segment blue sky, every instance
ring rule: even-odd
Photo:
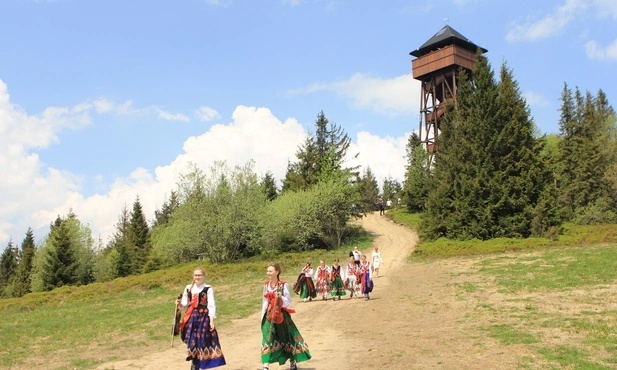
[[[125,204],[130,207],[138,194],[149,220],[176,185],[179,174],[186,173],[189,161],[205,169],[216,159],[239,166],[253,159],[257,173],[271,172],[279,179],[283,178],[288,160],[294,160],[296,148],[312,130],[317,115],[322,109],[328,119],[344,128],[353,140],[352,152],[361,154],[352,164],[370,167],[381,183],[386,176],[403,181],[405,144],[410,133],[419,127],[419,82],[411,78],[411,53],[447,24],[484,49],[496,73],[504,61],[511,68],[540,133],[557,133],[562,84],[595,94],[602,88],[614,107],[617,99],[617,0],[547,0],[543,1],[445,0],[439,3],[427,1],[229,0],[126,1],[110,0],[0,0],[0,170],[0,250],[12,239],[18,245],[31,226],[39,243],[57,215],[65,215],[72,209],[83,223],[90,225],[94,237],[107,240]]]

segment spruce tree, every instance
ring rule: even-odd
[[[567,220],[576,220],[583,223],[598,222],[608,210],[614,212],[613,201],[614,197],[609,179],[610,172],[613,167],[615,158],[613,149],[614,127],[610,124],[611,108],[603,93],[599,93],[597,98],[593,98],[589,92],[583,95],[577,87],[574,94],[564,84],[560,122],[560,128],[561,140],[559,149],[560,163],[558,177],[558,196],[562,217]]]
[[[493,191],[490,203],[490,213],[493,220],[493,226],[492,237],[528,237],[531,233],[531,223],[535,206],[544,186],[542,169],[538,150],[542,148],[536,144],[536,140],[533,135],[535,128],[525,101],[511,72],[504,64],[501,69],[500,74],[498,105],[499,105],[499,116],[495,121],[495,132],[487,150],[493,154],[493,161],[490,187]]]
[[[278,191],[274,177],[269,170],[264,176],[261,181],[260,185],[262,188],[267,200],[271,201],[275,199],[278,195]]]
[[[377,200],[379,196],[379,190],[378,183],[372,171],[368,165],[364,170],[363,174],[357,184],[360,202],[362,203],[361,207],[363,212],[371,212],[377,210],[376,206]]]
[[[456,239],[467,239],[474,238],[484,240],[497,237],[523,237],[531,235],[531,222],[536,203],[542,191],[542,170],[537,155],[540,148],[533,137],[533,124],[527,107],[510,72],[504,65],[500,72],[501,81],[497,83],[486,58],[477,53],[478,62],[471,81],[465,72],[458,75],[455,107],[448,107],[437,142],[438,151],[436,155],[432,180],[433,186],[429,192],[426,215],[421,227],[422,235],[428,238],[446,237]]]
[[[143,267],[148,258],[151,250],[150,239],[150,230],[148,226],[138,195],[133,203],[133,207],[129,224],[129,236],[131,251],[130,251],[132,267],[132,272],[137,274],[142,272]]]
[[[12,241],[10,241],[0,257],[0,297],[5,296],[5,292],[8,286],[12,283],[16,276],[16,272],[18,265],[18,250],[14,246]]]
[[[76,272],[77,266],[77,261],[73,247],[71,243],[71,239],[68,225],[62,220],[58,217],[52,231],[49,236],[50,242],[49,247],[44,257],[44,270],[43,281],[45,285],[45,289],[48,290],[66,285],[71,285],[77,283],[77,276]],[[58,218],[62,221],[58,223]]]
[[[172,191],[168,199],[164,201],[162,205],[160,210],[155,210],[155,219],[153,223],[153,228],[160,225],[164,225],[170,222],[173,213],[180,205],[179,197],[177,191]]]
[[[418,212],[422,212],[426,209],[426,205],[430,183],[429,182],[429,171],[428,154],[424,148],[418,134],[414,132],[409,137],[406,147],[406,160],[407,158],[405,177],[402,187],[402,194],[408,211],[413,213]]]
[[[299,147],[296,153],[297,161],[288,163],[287,172],[283,184],[282,192],[289,190],[293,191],[306,190],[317,183],[335,180],[342,176],[349,178],[357,171],[357,167],[345,168],[344,163],[348,150],[351,144],[351,140],[342,127],[329,121],[322,110],[318,115],[315,123],[316,131],[314,136],[307,137],[303,145]]]
[[[114,253],[109,253],[107,256],[109,267],[107,274],[107,278],[110,279],[127,276],[133,274],[132,253],[130,234],[130,213],[125,205],[122,210],[115,227],[115,231],[109,244],[109,248]]]
[[[31,292],[31,274],[33,266],[33,261],[36,250],[34,239],[33,229],[29,227],[21,244],[21,256],[17,270],[15,287],[13,295],[19,297]]]

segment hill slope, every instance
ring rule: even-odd
[[[294,307],[297,311],[293,318],[308,344],[313,357],[310,361],[298,364],[300,369],[326,369],[333,368],[341,370],[383,368],[396,369],[515,368],[520,353],[513,353],[513,346],[505,347],[469,326],[469,302],[455,298],[456,273],[465,273],[464,259],[424,263],[407,263],[407,259],[417,243],[417,236],[412,230],[396,224],[386,217],[373,213],[361,220],[363,228],[375,235],[375,245],[379,246],[384,261],[380,276],[375,279],[375,289],[369,301],[347,298],[340,301],[315,301],[303,303],[294,295]],[[259,315],[260,307],[255,307],[255,314],[219,329],[222,347],[228,364],[225,369],[261,369]],[[188,369],[184,344],[176,339],[174,347],[161,349],[159,353],[136,354],[133,360],[102,364],[96,369]],[[289,281],[297,276],[297,272],[285,271],[285,278]],[[270,369],[288,369],[288,364],[282,366],[271,364]],[[372,251],[361,251],[369,256]]]

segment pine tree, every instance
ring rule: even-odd
[[[615,155],[613,150],[614,128],[610,123],[610,118],[612,109],[603,93],[599,93],[597,98],[593,98],[588,91],[584,96],[577,87],[574,94],[564,84],[560,122],[560,133],[562,138],[559,149],[560,163],[558,177],[558,196],[562,217],[567,220],[578,218],[578,222],[589,223],[583,219],[598,221],[602,214],[612,210],[614,205],[609,176],[610,172],[613,167]]]
[[[115,232],[109,244],[109,247],[111,251],[107,256],[109,267],[107,279],[110,279],[127,276],[133,274],[132,263],[132,251],[130,237],[130,214],[125,204],[115,226]]]
[[[402,188],[399,182],[391,177],[384,178],[382,189],[382,198],[385,203],[388,199],[394,203],[399,196],[400,191],[401,192]]]
[[[342,176],[349,178],[357,171],[357,167],[347,168],[343,167],[347,152],[351,144],[351,140],[345,132],[343,128],[336,124],[330,123],[321,110],[315,123],[316,131],[314,137],[308,137],[296,153],[297,161],[289,164],[283,185],[282,192],[289,190],[295,191],[308,189],[321,181],[325,182],[335,180]]]
[[[141,273],[144,265],[147,260],[151,250],[150,239],[150,231],[138,196],[133,204],[133,207],[129,224],[129,236],[131,251],[130,251],[133,273]]]
[[[278,191],[274,177],[269,170],[264,176],[261,181],[260,185],[262,188],[267,200],[271,201],[275,199],[278,195]]]
[[[402,193],[408,211],[413,213],[416,212],[422,212],[426,209],[426,205],[430,183],[429,182],[428,154],[422,144],[420,137],[415,132],[410,135],[406,148],[406,157],[407,159],[405,177],[402,187]]]
[[[45,273],[43,279],[46,289],[50,290],[56,287],[75,284],[77,281],[76,268],[77,270],[77,260],[74,251],[66,222],[58,217],[52,231],[49,236],[50,240],[50,247],[44,257],[44,269]]]
[[[19,297],[31,292],[31,275],[36,248],[34,240],[34,236],[32,228],[28,228],[25,237],[21,244],[21,256],[17,270],[15,285],[15,289],[13,293],[14,296]]]
[[[18,250],[14,246],[11,240],[7,246],[0,257],[0,297],[5,296],[5,292],[8,286],[12,283],[16,276],[16,272],[18,265]]]
[[[359,180],[357,184],[358,191],[360,200],[362,204],[362,208],[363,212],[371,212],[377,210],[376,206],[377,200],[379,196],[379,190],[378,183],[372,171],[368,165],[364,170],[362,175]]]
[[[171,219],[173,213],[180,205],[178,194],[176,191],[172,191],[170,195],[169,199],[165,200],[160,210],[155,210],[155,219],[153,224],[153,228],[160,225],[164,225],[168,223]]]
[[[498,237],[530,236],[531,232],[531,223],[535,206],[542,192],[542,169],[536,156],[540,148],[533,136],[533,123],[529,117],[529,111],[510,72],[504,65],[500,72],[501,81],[497,83],[486,58],[479,54],[472,82],[465,73],[459,74],[455,107],[445,117],[437,143],[439,150],[435,157],[433,184],[428,196],[426,216],[421,227],[422,234],[429,239],[444,237],[459,239],[475,238],[483,240]]]
[[[539,156],[541,147],[536,144],[536,140],[533,135],[535,128],[525,101],[511,72],[504,64],[501,69],[498,90],[499,117],[496,121],[496,131],[487,149],[489,153],[493,155],[493,162],[491,180],[492,197],[489,210],[493,221],[493,228],[492,237],[528,237],[531,233],[531,222],[534,210],[544,186],[543,173]]]

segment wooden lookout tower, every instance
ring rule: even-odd
[[[412,61],[412,72],[413,78],[421,81],[419,136],[429,153],[429,158],[431,162],[437,149],[435,141],[440,131],[440,122],[445,112],[446,105],[454,100],[456,93],[456,78],[461,69],[473,71],[477,61],[476,52],[479,48],[483,54],[488,51],[476,45],[452,28],[446,25],[438,32],[421,46],[409,54],[415,57]]]

